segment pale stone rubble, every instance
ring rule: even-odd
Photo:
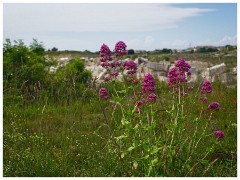
[[[192,75],[188,82],[194,82],[203,80],[207,79],[213,82],[216,81],[220,81],[226,83],[231,83],[236,77],[237,71],[237,67],[233,67],[232,72],[226,72],[226,65],[223,63],[213,66],[206,62],[194,61],[187,61],[191,66],[190,71]],[[167,76],[168,70],[175,65],[167,61],[163,61],[158,63],[156,62],[151,62],[147,59],[142,57],[137,57],[134,61],[137,65],[137,72],[136,77],[139,79],[143,78],[145,74],[149,73],[156,77],[160,81],[167,82]],[[107,70],[100,65],[100,58],[94,58],[82,57],[85,59],[86,69],[92,71],[92,77],[99,83],[103,82],[103,80],[107,72]],[[64,57],[59,59],[57,67],[50,67],[50,72],[55,72],[59,67],[67,64],[70,58]],[[123,76],[119,75],[118,79],[121,80]],[[129,59],[124,59],[123,62],[129,61]],[[126,74],[126,70],[122,73]]]
[[[70,59],[70,57],[60,57],[59,59],[58,57],[58,61],[57,59],[58,62],[57,66],[50,66],[49,71],[50,72],[51,72],[55,73],[57,70],[58,69],[61,67],[66,66],[67,62],[68,63]]]

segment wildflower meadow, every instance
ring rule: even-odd
[[[31,69],[27,70],[29,66],[38,70],[44,69],[40,63],[42,55],[33,51],[26,51],[26,60],[21,64],[17,64],[12,59],[21,52],[15,51],[16,46],[6,46],[4,53],[4,62],[12,63],[13,78],[8,75],[9,66],[5,69],[4,84],[4,102],[3,113],[4,119],[3,142],[3,175],[9,177],[15,176],[68,177],[237,177],[237,86],[230,87],[220,82],[213,82],[209,79],[197,82],[190,82],[191,72],[191,67],[187,60],[183,57],[176,59],[173,66],[169,70],[167,75],[168,83],[160,81],[151,74],[146,74],[141,78],[137,78],[137,64],[131,59],[124,60],[127,54],[127,45],[122,41],[118,41],[112,51],[105,43],[100,48],[100,64],[107,72],[102,82],[96,87],[89,85],[92,79],[88,71],[84,70],[84,65],[81,60],[77,59],[55,74],[49,74],[39,73],[36,82],[31,75]],[[27,52],[37,59],[38,65],[33,66],[33,61],[28,64]],[[28,49],[22,44],[17,47],[24,51]],[[32,77],[31,81],[27,79],[30,75]]]

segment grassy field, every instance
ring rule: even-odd
[[[226,62],[226,71],[230,72],[237,64],[236,49],[221,51],[221,58],[217,57],[215,53],[195,53],[153,54],[149,52],[142,54],[126,55],[126,48],[124,42],[118,41],[115,56],[105,44],[101,46],[101,61],[105,61],[103,66],[108,66],[108,77],[105,75],[105,80],[111,78],[110,82],[101,83],[99,87],[95,83],[91,72],[85,69],[86,63],[81,57],[91,57],[92,53],[87,51],[81,52],[74,51],[54,52],[46,52],[43,45],[35,40],[28,48],[21,39],[12,43],[7,38],[3,50],[3,176],[10,177],[147,177],[237,177],[237,90],[236,79],[229,84],[215,83],[211,85],[209,81],[190,83],[187,78],[190,74],[190,65],[186,62],[193,60],[208,62],[212,65]],[[175,68],[171,68],[168,73],[168,84],[159,81],[150,74],[146,74],[139,82],[136,78],[137,65],[132,59],[121,65],[121,59],[128,57],[133,59],[142,55],[152,61],[162,61],[167,56],[167,60],[175,64]],[[66,65],[58,68],[57,72],[50,72],[49,68],[57,63],[54,59],[67,56],[70,60]],[[114,77],[123,72],[124,69],[128,71],[123,77],[123,82],[119,82]],[[97,57],[100,53],[95,53],[93,57]],[[199,101],[208,98],[207,102]],[[111,58],[112,54],[114,59],[112,64]],[[187,60],[179,59],[183,57]]]
[[[89,176],[93,177],[112,176],[145,176],[147,172],[143,172],[140,167],[130,171],[122,166],[116,153],[111,153],[111,133],[109,133],[109,127],[115,131],[121,123],[122,114],[120,109],[116,108],[113,115],[112,107],[110,103],[102,102],[98,101],[98,91],[91,89],[87,89],[80,97],[69,103],[66,99],[62,99],[61,102],[53,100],[47,95],[41,99],[50,99],[47,101],[40,101],[36,103],[23,104],[23,97],[11,97],[11,90],[4,94],[3,119],[3,175],[9,177],[14,176],[37,176],[44,177]],[[215,114],[207,133],[211,135],[211,130],[221,129],[225,134],[225,138],[212,149],[205,159],[200,161],[199,158],[203,149],[211,145],[214,139],[213,135],[204,139],[195,150],[187,169],[180,172],[176,171],[177,163],[183,162],[176,158],[169,167],[163,173],[161,168],[155,170],[154,174],[149,176],[192,176],[237,177],[237,90],[236,86],[227,89],[224,84],[216,83],[213,86],[213,92],[209,97],[209,102],[215,101],[219,102],[221,106],[221,110]],[[155,116],[157,127],[157,133],[161,134],[169,120],[166,110],[171,109],[171,106],[169,89],[166,84],[157,82],[157,101],[154,106],[156,111]],[[189,120],[184,125],[186,137],[193,137],[195,129],[195,124],[193,123],[194,115],[201,111],[201,104],[193,100],[195,96],[200,97],[197,92],[199,84],[196,84],[194,89],[185,100],[184,107],[184,111]],[[101,107],[105,107],[106,115],[111,119],[111,123],[107,124]],[[202,133],[204,124],[200,122],[196,137]],[[204,110],[202,117],[207,119],[207,110]],[[131,100],[131,95],[125,98]],[[126,108],[128,103],[123,103]],[[184,153],[180,158],[185,158]],[[138,88],[142,88],[139,84]]]

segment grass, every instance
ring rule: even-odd
[[[10,93],[4,95],[3,120],[4,120],[3,135],[3,175],[7,177],[27,177],[31,176],[38,177],[90,177],[127,176],[129,175],[122,172],[116,156],[109,152],[109,134],[98,100],[96,96],[92,96],[87,99],[78,99],[70,104],[64,103],[59,104],[52,101],[46,104],[46,102],[34,103],[23,105],[20,98],[16,99],[11,103]],[[196,165],[188,176],[211,176],[236,177],[237,175],[237,106],[237,87],[229,88],[219,82],[213,85],[214,92],[209,98],[209,102],[217,101],[221,104],[221,109],[219,113],[215,113],[213,123],[211,128],[222,130],[225,134],[225,138],[222,142],[207,158],[208,163],[202,161]],[[159,96],[156,107],[160,110],[168,109],[170,105],[168,89],[166,85],[158,82],[157,95]],[[192,98],[196,94],[196,90],[186,98],[185,112],[191,114],[199,113],[201,106],[197,103],[193,103]],[[167,121],[167,115],[164,111],[160,111],[155,117],[158,118],[159,128]],[[116,122],[112,123],[112,128],[115,129],[120,120],[120,112],[116,111],[115,115]],[[187,136],[191,137],[195,127],[190,123],[185,127],[188,131]],[[203,142],[200,146],[208,146],[211,142],[211,137]],[[178,176],[172,170],[169,176]],[[201,154],[201,147],[197,150],[196,154]],[[203,128],[200,123],[199,134]],[[207,115],[206,110],[203,113],[203,117]],[[140,177],[143,172],[138,172]]]

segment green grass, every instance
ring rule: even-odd
[[[9,98],[10,95],[4,95],[3,120],[4,120],[3,135],[3,175],[8,177],[23,176],[57,177],[76,176],[89,176],[93,177],[118,176],[129,176],[122,172],[117,157],[109,152],[109,143],[110,138],[107,126],[104,125],[105,120],[96,96],[91,96],[87,99],[78,99],[67,106],[66,103],[58,104],[53,102],[23,105],[20,98]],[[222,107],[219,113],[214,113],[213,126],[208,128],[223,130],[225,134],[225,138],[220,145],[207,157],[207,161],[210,163],[217,159],[218,160],[209,167],[203,162],[198,164],[188,176],[219,176],[228,177],[237,175],[237,161],[236,157],[237,151],[237,88],[228,88],[221,84],[217,83],[213,85],[213,94],[209,96],[209,102],[218,101]],[[157,83],[158,88],[157,92],[158,100],[155,107],[160,110],[156,117],[159,123],[159,128],[161,128],[167,120],[167,115],[163,110],[170,108],[169,93],[166,84]],[[192,102],[197,91],[193,91],[185,100],[186,101],[185,112],[189,114],[188,118],[191,118],[190,114],[196,114],[200,112],[201,108],[201,104]],[[115,115],[116,122],[112,123],[112,129],[116,128],[121,118],[120,111],[116,111]],[[195,128],[192,123],[186,125],[187,135],[191,137]],[[200,146],[209,146],[211,143],[211,138],[204,141]],[[170,176],[178,176],[177,173],[172,171]],[[194,153],[201,154],[201,147]],[[207,110],[204,110],[203,117],[207,116]],[[200,123],[199,134],[203,128]],[[140,176],[145,172],[137,172]],[[11,103],[11,99],[15,100]]]

